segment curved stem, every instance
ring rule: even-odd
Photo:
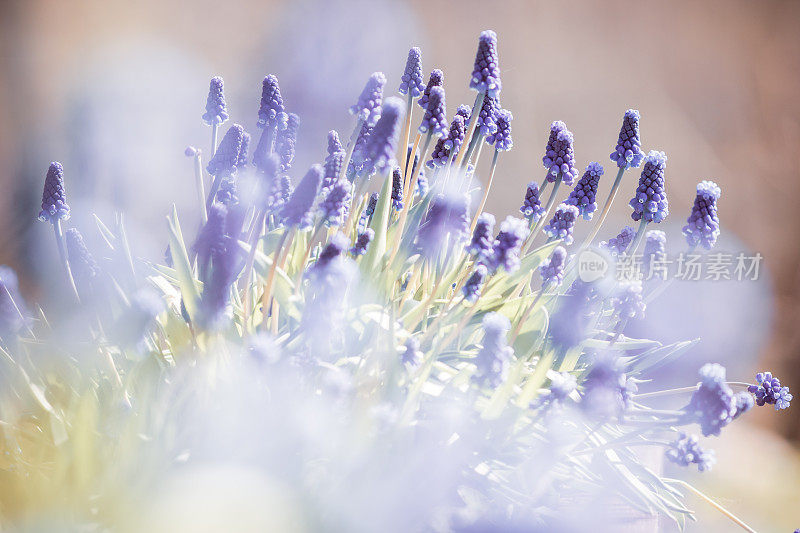
[[[218,135],[219,125],[216,121],[212,123],[211,146],[211,157],[213,158],[216,152],[218,141]]]
[[[69,282],[73,292],[78,302],[80,303],[80,298],[77,289],[70,267],[65,246],[63,232],[60,219],[56,218],[53,224],[59,255],[67,276]]]
[[[619,188],[622,178],[627,166],[620,168],[613,184],[610,192],[595,226],[581,246],[582,248],[590,245],[598,233],[602,225],[610,210],[611,206]]]
[[[756,533],[756,531],[750,527],[744,522],[722,506],[706,495],[685,481],[677,479],[664,479],[664,481],[682,486],[700,498],[720,512],[743,529],[751,533]]]
[[[363,125],[363,120],[357,120],[355,128],[352,134],[348,143],[346,154],[340,173],[339,179],[343,179],[346,175],[354,150],[357,139]]]
[[[644,235],[648,222],[648,221],[643,218],[640,222],[640,224],[636,234],[627,252],[626,251],[627,255],[632,256],[635,254],[638,247]]]
[[[204,187],[203,173],[201,156],[201,152],[198,150],[194,157],[194,170],[197,193],[200,210],[201,221],[204,226],[207,221],[207,211],[205,201],[206,199]]]
[[[403,177],[405,180],[407,162],[410,155],[408,151],[408,147],[410,136],[410,128],[413,111],[413,97],[410,91],[407,97],[407,103],[403,129],[402,144],[398,146],[397,155],[397,160],[402,167],[403,171]]]
[[[485,97],[485,93],[479,93],[476,97],[473,107],[469,124],[464,140],[455,159],[455,166],[460,167],[466,153],[469,139],[470,141],[476,129],[477,122]]]
[[[399,250],[400,245],[402,241],[402,237],[409,210],[412,202],[409,200],[404,205],[399,218],[395,232],[395,243],[389,256],[388,264],[391,264]],[[416,185],[423,162],[428,153],[432,138],[432,134],[429,132],[426,137],[421,154],[420,160],[420,164],[416,166],[409,181],[409,191],[413,191]],[[408,198],[408,194],[404,197]]]

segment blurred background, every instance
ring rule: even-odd
[[[643,148],[666,151],[671,221],[663,224],[673,253],[684,249],[680,228],[688,215],[697,181],[711,178],[721,185],[722,251],[760,253],[765,257],[758,282],[678,283],[650,308],[648,323],[634,325],[644,335],[662,340],[704,338],[684,359],[664,370],[675,386],[691,384],[702,361],[725,363],[731,380],[752,381],[755,371],[770,369],[796,392],[800,392],[800,209],[795,205],[800,194],[800,32],[800,1],[774,0],[547,2],[542,1],[400,0],[185,0],[1,0],[0,9],[0,261],[17,269],[28,299],[56,305],[61,285],[50,226],[36,222],[43,178],[51,159],[63,162],[74,224],[91,240],[96,235],[92,213],[111,223],[116,212],[123,212],[136,254],[158,260],[166,245],[164,215],[175,202],[186,227],[195,227],[192,162],[182,154],[187,144],[209,151],[210,132],[201,120],[210,76],[222,75],[232,121],[254,130],[262,77],[269,72],[278,75],[287,109],[301,115],[296,173],[324,157],[326,131],[334,127],[346,139],[354,125],[345,108],[353,103],[369,73],[381,69],[388,77],[387,94],[395,92],[409,46],[421,46],[424,70],[443,69],[449,111],[475,98],[467,86],[479,31],[490,28],[498,32],[503,85],[502,106],[514,112],[514,150],[502,155],[487,209],[501,218],[518,210],[528,181],[542,179],[541,157],[552,120],[564,120],[575,135],[578,167],[597,160],[607,168],[598,196],[604,199],[615,173],[609,160],[625,109],[641,110]],[[800,514],[787,503],[798,501],[800,408],[772,414],[764,407],[711,443],[721,458],[715,470],[699,481],[764,531],[789,530],[800,525]],[[630,171],[600,238],[607,239],[630,221],[627,202],[635,188],[636,174]],[[489,157],[478,168],[478,178],[486,178]],[[715,519],[697,503],[702,519]]]

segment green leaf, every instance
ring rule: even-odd
[[[193,276],[187,251],[184,242],[175,206],[173,203],[172,210],[172,215],[167,216],[171,256],[186,311],[193,320],[196,316],[199,294]]]
[[[374,232],[374,238],[360,264],[362,269],[366,272],[374,272],[386,252],[387,246],[387,233],[390,211],[391,189],[392,179],[388,174],[383,176],[384,180],[380,193],[379,199],[370,226]]]

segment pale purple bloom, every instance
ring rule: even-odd
[[[456,115],[450,125],[448,135],[439,139],[436,144],[432,153],[431,159],[427,162],[427,166],[431,168],[445,166],[451,155],[453,155],[458,152],[464,139],[466,132],[466,128],[464,120],[462,116]]]
[[[420,352],[420,348],[419,341],[413,337],[409,337],[405,343],[403,349],[401,356],[401,361],[405,364],[413,366],[417,366],[421,362],[422,356],[422,352]]]
[[[468,302],[474,302],[480,297],[485,279],[488,275],[488,270],[486,266],[482,264],[478,264],[465,282],[462,291],[464,300]]]
[[[351,184],[346,180],[339,180],[331,187],[323,199],[320,203],[319,208],[323,222],[328,226],[338,226],[342,224],[349,208],[349,204],[351,199]]]
[[[206,111],[202,117],[205,123],[209,125],[216,124],[221,124],[228,120],[228,116],[226,104],[223,92],[223,78],[216,76],[211,79],[206,104]]]
[[[622,365],[618,358],[610,354],[602,354],[597,356],[590,370],[585,379],[581,405],[585,411],[601,418],[620,416],[630,407],[632,397],[638,390],[637,385],[624,374]]]
[[[485,30],[480,34],[478,47],[470,83],[470,88],[494,98],[498,97],[501,91],[502,86],[500,78],[500,73],[497,48],[497,36],[495,32],[491,30]]]
[[[578,210],[575,206],[562,203],[557,208],[551,220],[543,229],[546,234],[552,239],[561,239],[565,245],[569,245],[573,243],[573,229],[578,216]]]
[[[665,219],[669,212],[665,186],[664,174],[667,158],[664,153],[653,150],[646,157],[635,196],[631,199],[630,204],[633,209],[631,216],[634,221],[644,220],[657,223]]]
[[[511,121],[513,120],[513,116],[511,112],[505,109],[499,109],[496,113],[496,131],[487,137],[487,142],[495,146],[496,150],[501,151],[507,151],[511,149],[513,145],[513,142],[511,134]]]
[[[219,329],[227,323],[230,317],[229,308],[231,289],[239,274],[243,265],[240,249],[235,240],[229,235],[225,235],[221,241],[222,246],[216,246],[211,249],[210,266],[210,274],[205,281],[200,301],[198,322],[203,328],[211,330]]]
[[[544,215],[545,211],[541,203],[538,183],[536,181],[532,181],[527,185],[526,192],[523,204],[520,208],[520,212],[529,220],[535,223]]]
[[[510,361],[514,354],[513,348],[508,345],[506,337],[507,333],[510,328],[510,321],[504,316],[495,312],[490,312],[484,316],[482,323],[484,334],[482,346],[475,359],[477,370],[474,377],[479,383],[493,387],[500,385],[506,379]]]
[[[639,167],[644,157],[641,147],[641,143],[639,131],[639,124],[640,116],[638,110],[630,109],[625,112],[615,151],[610,154],[610,159],[616,162],[619,168],[628,167]]]
[[[750,394],[744,391],[734,394],[730,387],[726,382],[726,372],[724,367],[715,363],[710,363],[703,366],[699,372],[701,379],[699,387],[693,394],[689,403],[684,409],[684,421],[698,423],[704,436],[719,435],[722,429],[752,405],[739,397]]]
[[[71,272],[77,288],[80,292],[82,299],[84,299],[90,295],[93,289],[93,286],[100,272],[99,266],[92,255],[89,251],[82,235],[76,228],[68,228],[65,233],[66,248]]]
[[[651,230],[646,232],[642,262],[643,270],[643,274],[645,278],[651,277],[651,273],[656,265],[665,261],[666,257],[666,235],[663,231],[657,230]]]
[[[426,216],[417,233],[416,240],[417,248],[423,256],[429,259],[435,257],[441,252],[448,234],[457,235],[463,231],[463,220],[461,214],[464,210],[464,198],[459,195],[449,196],[439,194],[432,201]]]
[[[247,168],[247,160],[249,148],[251,140],[251,136],[248,132],[243,132],[242,141],[241,143],[236,165],[237,165],[239,172]]]
[[[706,180],[698,183],[696,197],[686,226],[683,227],[683,232],[689,245],[694,246],[700,245],[707,249],[711,249],[715,244],[720,233],[719,220],[717,212],[717,202],[721,194],[721,189],[712,181]]]
[[[360,256],[365,254],[369,245],[374,237],[374,230],[370,228],[366,228],[361,232],[359,233],[354,245],[351,249],[351,254],[354,256]]]
[[[299,127],[299,116],[293,113],[288,113],[287,121],[285,127],[278,132],[276,143],[276,152],[279,156],[281,161],[281,169],[285,172],[290,170],[295,157],[297,135]]]
[[[393,163],[394,155],[404,110],[404,103],[398,97],[388,97],[384,103],[381,116],[367,139],[364,151],[369,166],[372,170],[366,174],[369,174],[373,171],[383,172],[385,168]]]
[[[591,220],[594,212],[597,208],[597,201],[596,197],[600,178],[604,172],[603,168],[598,162],[592,162],[587,166],[584,174],[571,192],[565,203],[576,206],[581,216],[586,220]]]
[[[399,211],[403,209],[404,202],[403,193],[403,179],[401,174],[399,168],[395,168],[392,173],[391,205],[394,210]]]
[[[479,261],[489,255],[491,251],[493,243],[493,230],[495,223],[495,218],[491,213],[485,212],[479,216],[474,229],[471,240],[466,248],[467,252],[475,257]]]
[[[635,237],[636,232],[631,226],[625,226],[616,237],[612,238],[608,241],[603,241],[600,243],[600,247],[606,249],[610,252],[615,255],[624,253]]]
[[[328,132],[327,139],[327,152],[328,158],[335,154],[339,152],[344,152],[344,148],[341,142],[339,134],[336,130],[332,130]]]
[[[572,185],[578,173],[575,163],[573,146],[574,138],[572,133],[567,130],[563,122],[557,121],[551,125],[551,134],[546,153],[543,159],[543,165],[548,171],[547,179],[551,182],[556,181],[557,177],[560,175],[564,184],[568,186]]]
[[[789,388],[781,385],[780,380],[769,372],[765,372],[756,374],[756,385],[750,385],[748,389],[750,393],[754,394],[756,404],[760,406],[767,404],[774,405],[775,410],[780,410],[788,408],[793,397],[790,393]]]
[[[345,156],[344,152],[338,151],[340,152],[335,152],[326,158],[324,166],[324,175],[321,187],[321,191],[324,195],[339,179],[344,161]]]
[[[425,87],[422,70],[421,61],[421,50],[417,47],[413,47],[409,51],[407,60],[399,88],[399,93],[405,95],[409,94],[413,97],[419,97],[422,93]]]
[[[214,155],[208,163],[207,168],[208,173],[214,176],[228,177],[235,176],[238,170],[239,155],[241,150],[244,134],[244,130],[242,126],[238,124],[233,124],[227,131],[220,142],[218,147]]]
[[[437,69],[433,69],[430,74],[429,79],[423,92],[418,101],[423,110],[427,109],[430,92],[434,87],[439,87],[443,86],[443,74],[441,70]]]
[[[564,278],[567,255],[566,249],[561,246],[557,246],[553,251],[548,259],[546,259],[538,269],[542,278],[542,283],[543,287],[553,286],[557,286],[561,284]]]
[[[700,447],[698,439],[694,434],[690,436],[683,432],[681,432],[676,440],[670,444],[670,448],[666,451],[666,456],[669,461],[678,465],[686,467],[692,464],[696,464],[699,471],[702,472],[711,470],[716,460],[713,450],[706,450]]]
[[[491,254],[486,260],[491,271],[495,272],[501,267],[509,273],[513,273],[519,268],[520,262],[519,255],[521,247],[524,241],[529,235],[529,231],[527,223],[523,220],[509,215],[500,225],[500,230],[494,241]]]
[[[67,220],[70,216],[70,209],[66,201],[66,197],[64,183],[64,174],[62,165],[58,162],[51,162],[46,175],[45,180],[42,197],[41,210],[38,216],[39,220],[54,223],[58,220]]]
[[[356,177],[372,171],[372,167],[369,164],[369,159],[366,153],[366,149],[369,139],[374,128],[365,123],[363,123],[356,139],[351,160],[348,167],[347,174],[351,181]]]
[[[615,294],[612,299],[612,303],[614,310],[618,315],[621,320],[643,318],[646,310],[646,305],[643,300],[642,295],[642,287],[640,281],[625,281],[619,283],[615,291]]]
[[[384,74],[380,72],[375,72],[370,76],[361,93],[356,104],[350,107],[351,114],[355,115],[359,121],[362,121],[371,126],[374,126],[381,114],[381,108],[383,97],[383,90],[386,82],[386,78]]]
[[[323,170],[320,165],[313,165],[307,172],[296,188],[281,209],[281,216],[283,224],[287,226],[299,226],[299,229],[304,229],[311,226],[313,221],[313,214],[312,207],[322,179]]]
[[[432,88],[428,96],[428,103],[426,107],[425,112],[418,129],[419,133],[424,134],[429,133],[436,137],[443,137],[447,132],[446,108],[444,87],[438,86]]]
[[[283,122],[284,109],[284,105],[279,86],[277,77],[271,74],[265,77],[262,83],[262,91],[258,115],[257,127],[261,129],[268,127],[276,127],[279,123]]]
[[[476,124],[476,132],[485,137],[489,137],[496,133],[498,128],[497,119],[497,115],[499,108],[497,100],[494,98],[487,96],[484,99],[483,104],[480,110]]]

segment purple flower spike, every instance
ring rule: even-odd
[[[279,156],[281,160],[281,169],[285,172],[290,170],[295,156],[295,148],[299,124],[299,116],[293,113],[289,113],[287,120],[286,127],[281,130],[278,134],[276,144],[276,152]]]
[[[575,206],[562,203],[556,210],[552,219],[543,229],[546,234],[552,239],[561,239],[565,245],[569,245],[573,243],[573,229],[578,216],[578,210]]]
[[[466,126],[462,116],[456,115],[451,123],[448,135],[438,140],[432,153],[432,158],[427,163],[428,168],[442,167],[446,164],[451,154],[457,153],[460,148],[466,133]]]
[[[221,124],[228,120],[227,108],[223,92],[223,78],[216,76],[211,79],[206,105],[206,111],[202,117],[205,123],[209,125],[216,124]]]
[[[721,189],[712,181],[706,180],[697,184],[697,193],[687,224],[683,229],[683,233],[686,237],[689,246],[701,245],[706,249],[711,249],[715,244],[720,233],[719,220],[717,212],[717,201],[721,195]]]
[[[610,154],[610,159],[616,162],[619,168],[628,167],[639,167],[644,157],[641,147],[641,143],[639,129],[639,122],[640,116],[638,111],[633,109],[628,109],[625,113],[617,144],[615,151]]]
[[[559,174],[561,174],[563,183],[568,186],[572,185],[578,173],[577,169],[575,166],[573,146],[574,138],[572,133],[567,130],[563,122],[557,121],[551,125],[551,133],[546,154],[543,158],[544,167],[548,170],[547,181],[555,182]]]
[[[626,376],[618,359],[610,354],[604,354],[597,357],[584,382],[584,391],[581,402],[582,408],[587,412],[599,418],[604,418],[623,415],[630,406],[632,397],[638,390],[637,385]]]
[[[433,87],[439,87],[443,86],[443,75],[442,71],[438,69],[435,69],[431,71],[429,79],[423,93],[418,100],[418,104],[426,111],[430,93]]]
[[[257,204],[265,209],[276,206],[279,202],[280,198],[280,183],[278,174],[280,167],[280,159],[275,153],[271,154],[262,162],[261,171],[257,176],[258,180],[257,199]]]
[[[645,159],[643,167],[635,197],[631,199],[630,205],[633,209],[631,216],[634,221],[644,220],[657,223],[665,219],[669,212],[665,186],[664,174],[667,158],[664,152],[651,150]]]
[[[392,208],[397,211],[402,210],[404,204],[403,193],[403,180],[399,168],[395,168],[392,175],[392,187],[391,194]]]
[[[510,111],[503,109],[499,109],[496,114],[496,132],[488,136],[486,140],[490,144],[494,145],[496,150],[501,151],[507,151],[511,149],[513,145],[513,142],[511,134],[511,121],[513,120],[513,116]]]
[[[223,137],[214,155],[209,162],[207,166],[207,170],[212,176],[230,177],[236,175],[238,168],[239,156],[243,140],[244,132],[243,127],[238,124],[233,124],[227,131]]]
[[[200,230],[192,249],[198,255],[198,264],[203,265],[210,260],[213,253],[221,251],[227,244],[225,238],[225,225],[228,211],[226,207],[219,203],[214,203],[209,208],[207,221]]]
[[[277,77],[271,74],[264,78],[262,85],[262,91],[258,116],[257,127],[261,129],[268,127],[275,127],[283,121],[284,105],[279,86]]]
[[[235,180],[229,179],[224,179],[221,183],[216,195],[216,201],[226,206],[231,206],[239,203],[238,192]]]
[[[692,464],[696,464],[699,471],[702,472],[711,470],[716,458],[713,450],[705,450],[699,446],[698,438],[694,435],[690,436],[683,432],[681,432],[676,440],[670,444],[671,448],[666,451],[666,456],[669,461],[678,465],[686,467]]]
[[[348,178],[352,180],[356,176],[360,176],[373,170],[369,163],[369,159],[366,154],[366,147],[370,136],[374,128],[365,123],[361,127],[354,146],[353,153],[348,169],[347,174]]]
[[[487,261],[492,272],[496,272],[501,267],[509,273],[513,273],[519,268],[520,262],[519,255],[521,246],[529,233],[528,224],[523,220],[509,215],[500,225],[500,230],[494,241],[491,255]]]
[[[526,192],[523,204],[520,208],[520,212],[530,221],[534,223],[539,221],[540,218],[544,215],[545,211],[541,203],[538,183],[536,181],[532,181],[527,185]]]
[[[456,116],[461,116],[463,119],[465,124],[468,124],[471,117],[472,107],[466,104],[462,104],[457,107]]]
[[[475,257],[479,261],[488,256],[491,251],[493,240],[492,235],[495,222],[495,217],[490,213],[482,213],[476,222],[471,241],[466,248],[467,252]]]
[[[351,254],[354,256],[360,256],[365,254],[369,245],[374,237],[374,230],[370,228],[366,228],[363,232],[359,233],[355,243],[351,250]]]
[[[237,165],[239,172],[247,168],[247,160],[249,147],[251,140],[251,136],[248,132],[243,132],[242,140],[237,161]]]
[[[699,372],[701,379],[699,387],[684,410],[686,421],[699,423],[703,436],[719,435],[722,429],[751,406],[753,402],[748,402],[744,397],[750,394],[744,391],[734,394],[730,387],[726,382],[726,372],[724,367],[715,363],[710,363],[703,366]]]
[[[419,227],[416,238],[417,247],[422,256],[429,259],[436,257],[443,249],[446,236],[451,233],[458,234],[463,230],[463,221],[460,215],[465,211],[464,199],[456,195],[450,197],[440,194],[432,201],[424,221]]]
[[[344,148],[340,140],[339,134],[336,130],[332,130],[328,132],[327,141],[327,153],[329,157],[339,152],[343,152]]]
[[[345,153],[340,151],[332,154],[326,159],[324,167],[324,175],[321,190],[324,195],[339,179],[344,161]]]
[[[363,121],[370,126],[374,126],[381,114],[381,106],[383,98],[383,90],[386,82],[386,78],[384,74],[380,72],[375,72],[369,78],[362,91],[356,104],[350,107],[350,111],[358,120]]]
[[[351,197],[351,184],[346,180],[339,180],[333,186],[319,205],[320,212],[324,223],[329,227],[341,225],[348,210]]]
[[[577,207],[580,215],[586,220],[591,220],[594,212],[597,208],[596,194],[598,189],[599,181],[604,172],[603,168],[598,162],[593,162],[588,165],[584,174],[574,188],[565,202],[566,203]]]
[[[364,151],[370,167],[379,172],[383,172],[386,167],[392,164],[404,109],[404,103],[397,97],[388,97],[384,103],[382,113],[372,132],[368,137]]]
[[[229,305],[231,289],[242,268],[243,264],[239,248],[231,237],[225,236],[225,246],[213,249],[211,253],[211,269],[209,279],[205,282],[199,305],[200,314],[198,321],[203,328],[213,330],[223,327],[230,320]]]
[[[62,165],[58,162],[51,162],[46,175],[42,197],[41,210],[38,216],[39,220],[54,223],[58,220],[67,220],[70,216],[70,209],[66,201],[64,182],[63,169]]]
[[[755,396],[755,403],[760,406],[767,404],[774,405],[775,410],[780,410],[789,408],[793,396],[790,394],[789,387],[782,386],[779,379],[768,372],[756,374],[757,385],[750,385],[747,390]]]
[[[475,360],[477,371],[474,377],[481,384],[496,387],[505,381],[509,364],[514,354],[513,348],[508,346],[506,336],[511,325],[506,317],[496,312],[492,312],[485,315],[482,322],[484,332],[483,345]]]
[[[405,95],[409,94],[413,97],[419,97],[423,92],[425,88],[421,64],[421,50],[417,47],[412,47],[409,51],[407,60],[399,88],[399,93]]]
[[[445,105],[445,93],[443,87],[433,87],[429,93],[428,104],[420,125],[418,131],[423,134],[430,132],[434,137],[443,137],[447,132],[447,125]]]
[[[636,232],[631,226],[625,226],[617,236],[607,241],[603,241],[600,243],[600,247],[606,249],[615,255],[624,253],[635,237]]]
[[[417,366],[421,361],[423,355],[420,349],[419,341],[413,337],[409,337],[407,341],[405,342],[401,356],[401,361],[405,364],[413,366]]]
[[[86,246],[84,239],[80,232],[74,228],[70,228],[65,233],[66,246],[70,269],[77,287],[81,294],[83,300],[92,292],[92,286],[100,272],[99,266]]]
[[[277,200],[276,207],[285,205],[289,200],[294,192],[294,188],[291,179],[288,174],[284,174],[280,176],[278,195],[276,199]]]
[[[497,47],[497,36],[495,32],[491,30],[485,30],[480,34],[479,43],[470,84],[470,88],[494,98],[498,97],[502,88],[500,76]]]
[[[473,272],[467,279],[462,289],[464,300],[468,302],[475,302],[480,296],[483,288],[483,284],[488,274],[488,270],[486,266],[482,264],[478,264]]]
[[[616,294],[612,299],[614,310],[619,316],[620,320],[643,318],[646,310],[646,305],[643,300],[641,283],[637,281],[629,281],[625,282],[621,282],[617,288]]]
[[[666,257],[666,235],[663,231],[657,230],[650,230],[645,235],[645,241],[643,255],[643,275],[645,279],[649,279],[654,273],[654,266],[665,261]]]
[[[477,120],[476,131],[481,135],[487,138],[495,133],[496,133],[498,127],[497,122],[497,114],[499,110],[499,107],[496,99],[488,96],[484,100]]]
[[[563,281],[567,255],[566,249],[561,246],[557,246],[553,251],[550,257],[542,263],[539,269],[540,274],[542,278],[542,287],[556,286],[560,285]]]
[[[282,208],[281,213],[283,224],[289,227],[294,226],[298,226],[301,230],[310,227],[313,222],[313,214],[312,207],[322,179],[323,171],[321,165],[313,165],[307,172]]]

